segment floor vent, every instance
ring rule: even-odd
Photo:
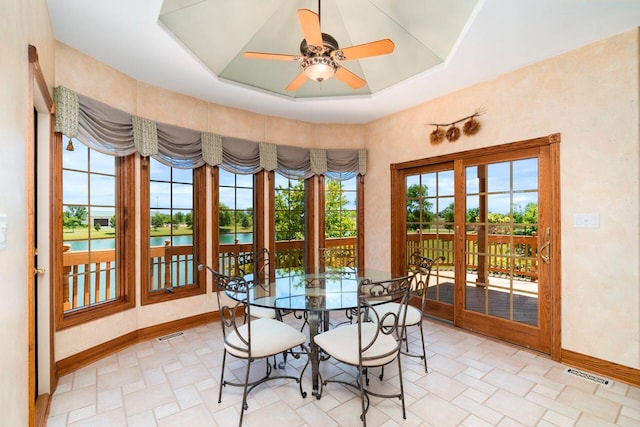
[[[184,332],[180,331],[182,332],[178,332],[170,334],[156,338],[156,339],[158,342],[162,342],[169,341],[169,340],[184,336],[185,335]]]
[[[608,386],[612,385],[612,381],[608,379],[574,368],[568,368],[566,372],[569,374],[576,376],[603,386]]]

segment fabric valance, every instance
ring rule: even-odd
[[[366,149],[314,149],[252,141],[184,128],[135,116],[77,93],[59,85],[54,91],[56,110],[54,130],[77,140],[91,148],[102,153],[115,156],[126,156],[136,152],[145,157],[149,156],[168,166],[184,169],[197,168],[206,164],[219,167],[232,173],[252,174],[262,170],[276,171],[289,178],[307,178],[316,174],[322,174],[335,179],[347,179],[359,174],[366,174]]]

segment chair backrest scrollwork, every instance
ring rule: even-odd
[[[213,269],[204,265],[199,265],[198,270],[206,269],[212,272],[214,291],[216,291],[223,336],[225,344],[237,351],[251,355],[251,343],[249,338],[251,335],[251,322],[246,321],[250,315],[250,310],[249,297],[252,290],[252,284],[240,276],[231,276],[220,273]],[[238,329],[246,323],[246,332],[242,333]]]
[[[421,299],[421,309],[423,313],[424,311],[427,297],[427,293],[432,269],[438,262],[446,260],[442,255],[433,259],[423,256],[418,252],[413,254],[408,266],[408,268],[411,278],[410,297],[415,297]]]
[[[383,281],[373,281],[367,278],[363,279],[358,285],[358,335],[361,363],[366,366],[367,357],[366,351],[373,346],[378,335],[382,334],[394,336],[397,346],[388,349],[386,355],[391,356],[399,352],[405,327],[406,309],[409,299],[409,293],[411,285],[411,276],[407,275]],[[386,312],[381,315],[374,310],[375,304],[394,301],[398,303],[397,310]],[[375,325],[375,332],[371,334],[371,324]],[[362,326],[369,323],[367,327],[368,334]],[[375,358],[380,359],[381,355],[377,353]]]

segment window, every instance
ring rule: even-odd
[[[358,199],[360,194],[361,177],[358,175],[344,179],[344,175],[340,174],[335,178],[324,177],[324,190],[321,195],[324,201],[324,214],[320,216],[320,224],[324,230],[323,241],[320,246],[329,249],[338,248],[350,251],[355,255],[356,261],[360,258],[359,254],[363,245],[362,236],[358,236],[359,226],[362,222],[362,212],[358,209],[360,204]]]
[[[325,238],[329,239],[336,238],[356,237],[357,233],[357,176],[347,180],[342,180],[325,178]]]
[[[304,269],[305,235],[305,180],[296,180],[285,177],[275,172],[274,208],[275,238],[275,256],[271,258],[274,260],[277,277],[290,275],[293,271]]]
[[[96,317],[131,307],[134,303],[131,290],[134,265],[130,262],[132,245],[129,230],[132,226],[124,213],[127,205],[133,205],[133,194],[124,184],[133,176],[133,156],[119,158],[98,152],[77,141],[71,141],[65,136],[57,135],[54,153],[54,170],[61,170],[54,177],[54,184],[61,189],[62,203],[59,208],[62,220],[59,233],[61,253],[57,254],[62,266],[59,285],[56,289],[58,305],[56,310],[59,329],[86,321],[87,316]]]
[[[254,191],[254,176],[237,174],[218,169],[219,178],[218,193],[218,217],[219,257],[218,266],[219,270],[228,274],[238,274],[233,268],[235,254],[253,251],[255,238]]]
[[[204,289],[203,274],[196,269],[200,259],[204,260],[205,246],[205,228],[204,215],[198,215],[204,211],[204,172],[204,167],[195,170],[174,168],[163,164],[152,158],[141,160],[141,180],[144,190],[141,199],[143,215],[141,221],[142,241],[149,242],[142,247],[142,274],[141,299],[144,304],[203,293]]]

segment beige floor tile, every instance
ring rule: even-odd
[[[547,409],[534,402],[529,401],[517,395],[505,390],[500,389],[495,393],[484,403],[490,408],[504,415],[513,420],[528,426],[535,426],[538,421],[541,420]]]
[[[601,419],[611,422],[615,422],[621,409],[621,404],[617,403],[573,387],[566,387],[558,396],[557,401],[581,410],[584,413],[593,415]]]
[[[407,419],[403,419],[400,400],[372,398],[367,418],[368,425],[385,427],[510,426],[640,426],[640,388],[617,382],[603,386],[566,373],[566,367],[536,353],[498,342],[431,320],[425,320],[425,340],[428,344],[428,374],[421,359],[405,357],[402,361]],[[60,378],[51,402],[48,427],[77,426],[222,426],[237,425],[241,409],[242,387],[223,386],[222,402],[217,403],[222,357],[220,326],[217,322],[185,331],[185,336],[163,342],[152,340],[140,343]],[[295,380],[275,380],[260,385],[250,393],[244,424],[249,427],[285,425],[295,427],[360,426],[360,398],[355,389],[336,383],[328,383],[320,400],[311,394],[310,367],[303,376],[303,387],[308,396],[303,399]],[[381,389],[397,389],[400,380],[397,364],[386,367],[383,383],[378,379],[379,369],[370,371],[371,386]],[[321,363],[322,378],[337,378],[354,382],[355,368],[331,361]],[[225,380],[238,379],[245,371],[245,363],[228,357]],[[288,358],[286,369],[273,371],[298,376],[307,360]],[[256,377],[264,373],[264,362],[259,361],[252,371]],[[417,348],[420,333],[411,332],[411,348]],[[284,319],[299,325],[292,315]]]

